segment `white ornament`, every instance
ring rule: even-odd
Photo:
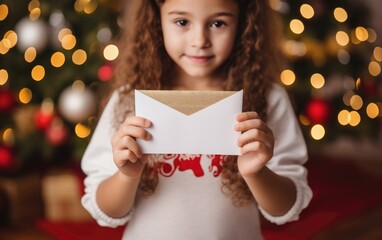
[[[46,23],[42,20],[35,20],[33,21],[28,18],[24,18],[19,22],[18,22],[15,28],[16,32],[18,36],[18,40],[17,45],[20,50],[23,51],[30,47],[34,47],[38,51],[43,50],[46,46],[48,42],[49,38],[49,29]]]
[[[64,118],[73,123],[77,123],[86,120],[94,114],[96,110],[95,97],[92,91],[85,89],[77,89],[70,87],[63,91],[60,97],[58,105],[60,112]]]

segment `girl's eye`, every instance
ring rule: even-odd
[[[215,21],[211,23],[211,27],[216,28],[220,28],[226,25],[225,24],[225,23],[221,21]]]
[[[178,19],[175,23],[178,25],[183,27],[188,25],[188,21],[183,19],[179,20]]]

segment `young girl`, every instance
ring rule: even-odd
[[[82,203],[100,225],[112,227],[127,224],[123,239],[261,239],[259,212],[270,221],[279,224],[298,219],[300,212],[309,204],[312,194],[306,179],[307,171],[302,165],[307,161],[307,149],[286,92],[273,80],[277,79],[273,41],[271,15],[267,0],[135,0],[130,2],[123,20],[123,31],[121,38],[119,63],[116,68],[116,89],[105,108],[82,161],[82,168],[87,175]],[[149,120],[134,115],[134,89],[199,90],[244,90],[244,112],[238,115],[235,130],[241,133],[237,143],[241,150],[240,156],[200,155],[144,155],[135,139],[151,140],[152,136],[148,133],[152,124]]]

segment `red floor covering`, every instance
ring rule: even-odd
[[[327,160],[320,158],[312,158],[307,165],[309,172],[308,180],[314,194],[311,204],[302,214],[299,221],[294,222],[279,226],[275,225],[263,220],[263,233],[266,240],[290,240],[309,239],[332,225],[337,224],[349,217],[353,217],[374,206],[382,204],[382,192],[378,191],[382,183],[382,178],[374,178],[368,175],[349,161],[343,160]],[[51,222],[44,220],[38,220],[37,227],[53,236],[59,240],[96,240],[100,239],[116,240],[121,238],[123,230],[122,227],[116,229],[99,227],[95,222],[84,222],[80,223],[64,222]]]

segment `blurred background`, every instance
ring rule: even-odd
[[[37,0],[0,0],[0,239],[114,239],[121,235],[121,229],[106,229],[97,226],[82,208],[79,201],[83,191],[82,182],[83,176],[79,168],[80,159],[96,125],[100,107],[100,98],[113,74],[113,65],[119,53],[114,41],[119,31],[118,14],[123,5],[121,0],[65,0],[59,1]],[[280,228],[264,223],[264,233],[267,239],[343,239],[382,239],[382,194],[379,186],[382,182],[382,8],[380,0],[336,0],[332,1],[314,0],[293,1],[289,0],[270,0],[271,6],[277,14],[282,25],[284,37],[281,48],[288,61],[280,76],[281,81],[289,92],[308,145],[311,157],[308,165],[309,177],[315,196],[311,205],[298,223],[288,224]]]

